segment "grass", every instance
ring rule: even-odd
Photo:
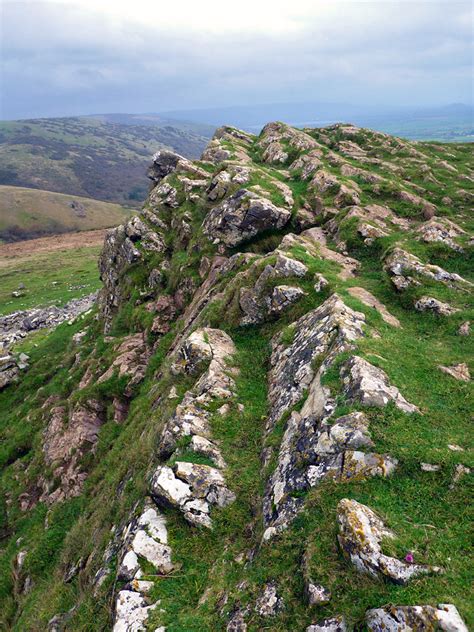
[[[6,314],[19,310],[29,309],[40,306],[57,305],[63,305],[70,300],[93,292],[101,286],[97,266],[97,262],[100,246],[93,246],[49,252],[38,252],[12,259],[0,256],[0,314]],[[11,296],[14,291],[20,292],[21,296],[17,298]],[[25,289],[19,289],[21,284],[25,285]]]

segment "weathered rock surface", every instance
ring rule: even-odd
[[[447,367],[445,366],[439,365],[439,369],[445,373],[453,377],[458,380],[468,382],[470,381],[470,374],[469,369],[466,363],[459,363],[459,364]]]
[[[269,375],[269,394],[270,410],[268,426],[272,427],[281,417],[284,412],[292,407],[300,400],[305,389],[309,387],[316,373],[312,365],[315,359],[325,355],[322,366],[326,368],[338,354],[351,348],[352,343],[363,335],[364,315],[347,307],[337,294],[332,294],[321,306],[305,315],[293,325],[294,335],[292,343],[288,346],[283,343],[280,335],[273,339],[272,346],[271,368]]]
[[[104,382],[111,378],[115,373],[120,377],[124,377],[128,378],[128,383],[123,393],[125,397],[130,397],[134,387],[142,381],[145,375],[150,355],[150,351],[143,334],[140,333],[125,337],[118,347],[116,356],[109,368],[97,380],[98,383]]]
[[[450,286],[455,287],[469,286],[473,285],[457,274],[448,272],[437,265],[423,264],[419,258],[397,247],[388,256],[385,260],[385,268],[391,277],[391,280],[397,290],[403,290],[412,285],[419,283],[417,277],[426,278],[438,281]]]
[[[395,327],[400,327],[400,321],[389,312],[385,306],[375,296],[365,289],[360,287],[351,287],[347,290],[352,296],[358,299],[367,306],[372,307],[378,311],[385,322]]]
[[[134,217],[127,223],[107,231],[99,261],[99,267],[100,277],[104,286],[100,292],[98,301],[102,316],[105,322],[105,329],[107,333],[112,318],[125,298],[123,285],[121,281],[124,272],[133,264],[142,259],[142,251],[146,252],[159,253],[165,251],[165,245],[163,239],[156,231],[151,229],[138,217]]]
[[[391,400],[402,411],[408,413],[419,412],[417,407],[406,400],[401,394],[398,389],[389,383],[388,377],[384,371],[358,356],[353,356],[341,367],[341,376],[343,383],[343,391],[348,400],[352,402],[358,402],[365,406],[373,406],[382,407],[387,405]]]
[[[447,632],[467,632],[467,628],[455,606],[451,604],[439,604],[436,608],[429,605],[419,606],[386,606],[382,608],[369,610],[366,614],[366,621],[367,629],[371,632],[433,632],[438,629]]]
[[[206,217],[203,224],[204,231],[215,245],[221,243],[229,247],[234,247],[258,235],[263,231],[280,228],[286,225],[291,217],[291,211],[276,206],[268,200],[246,189],[242,189],[211,210]]]
[[[106,414],[105,406],[97,400],[89,400],[83,403],[78,404],[68,411],[62,406],[53,407],[49,414],[49,421],[44,432],[43,447],[45,462],[52,467],[54,476],[58,483],[52,489],[49,481],[42,479],[43,492],[39,500],[52,504],[79,495],[82,491],[83,485],[87,475],[82,469],[81,460],[88,452],[93,451],[98,439],[99,427],[104,423]]]
[[[276,584],[272,582],[265,585],[262,593],[258,598],[256,602],[255,610],[260,616],[265,617],[275,616],[277,614],[283,609],[283,600],[278,594]]]
[[[348,632],[348,627],[345,620],[341,615],[336,617],[328,618],[311,625],[306,628],[306,632]]]
[[[344,555],[355,567],[358,571],[377,577],[383,577],[397,584],[406,584],[413,578],[420,575],[441,570],[424,565],[408,563],[382,553],[381,545],[383,538],[395,538],[394,533],[387,529],[381,519],[370,509],[354,500],[344,499],[338,503],[339,544]]]
[[[419,300],[415,302],[415,309],[421,312],[427,312],[427,311],[435,313],[441,316],[449,316],[459,311],[459,310],[446,303],[444,303],[432,297],[426,296],[422,296]]]
[[[12,354],[3,352],[0,358],[0,391],[8,386],[17,382],[21,376],[21,372],[27,369],[29,357],[25,354],[20,354],[20,356],[16,356]]]
[[[223,460],[217,445],[213,444],[209,422],[208,405],[214,401],[231,398],[235,385],[231,367],[227,364],[228,360],[235,352],[235,347],[229,336],[220,330],[206,328],[194,332],[186,339],[177,351],[172,369],[176,372],[182,372],[194,375],[200,370],[204,371],[194,388],[186,392],[181,403],[177,407],[174,414],[164,427],[158,447],[160,458],[167,458],[174,452],[178,439],[189,436],[197,449],[204,443],[195,437],[206,439],[204,454],[213,458],[217,465],[222,466]],[[209,363],[205,372],[205,364]]]

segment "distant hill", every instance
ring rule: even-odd
[[[237,106],[164,112],[162,116],[175,120],[192,120],[199,123],[217,126],[228,124],[237,126],[253,132],[259,131],[268,120],[279,120],[298,127],[319,127],[332,124],[339,121],[344,121],[414,140],[474,141],[474,109],[473,105],[457,104],[427,108],[403,107],[397,106],[391,107],[337,103],[305,102],[307,103],[284,103],[254,104],[247,106]]]
[[[124,221],[130,214],[130,210],[123,207],[118,204],[105,202],[83,197],[67,195],[53,192],[19,187],[1,185],[0,190],[0,241],[10,242],[73,231],[85,231],[115,226]]]
[[[152,156],[159,148],[170,148],[189,158],[197,158],[201,153],[214,129],[210,126],[182,121],[171,126],[169,119],[154,115],[110,115],[13,121],[0,121],[0,185],[11,185],[64,193],[130,205],[139,206],[146,196],[149,188],[145,170]]]

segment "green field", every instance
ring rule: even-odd
[[[61,249],[48,252],[33,252],[17,257],[7,257],[3,255],[0,248],[0,314],[3,315],[14,311],[29,309],[39,306],[46,306],[52,304],[63,305],[70,300],[93,292],[100,287],[100,283],[97,265],[97,260],[101,245],[96,245]],[[12,296],[12,291],[19,291],[23,295],[16,298]],[[17,290],[21,284],[25,285],[25,289]]]

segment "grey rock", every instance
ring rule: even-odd
[[[366,573],[375,577],[382,577],[398,584],[406,584],[413,578],[423,574],[439,571],[436,567],[410,563],[382,554],[381,543],[384,538],[394,539],[395,535],[387,529],[381,519],[370,509],[354,500],[344,499],[338,503],[337,514],[339,526],[338,542],[344,555],[355,567],[359,572]]]
[[[311,625],[306,628],[306,632],[348,632],[348,627],[345,620],[341,615],[336,617],[328,618]]]
[[[345,362],[341,369],[341,376],[343,383],[343,391],[345,395],[350,402],[359,402],[365,406],[385,407],[391,400],[402,411],[408,413],[419,412],[418,408],[406,400],[401,394],[398,389],[390,384],[387,374],[381,369],[371,364],[359,356],[352,356],[349,360]]]
[[[459,309],[455,308],[448,304],[440,301],[432,297],[424,296],[414,303],[415,309],[421,312],[425,312],[429,311],[437,314],[441,316],[449,316],[459,311]]]
[[[241,189],[209,212],[203,224],[204,233],[216,244],[222,243],[229,247],[233,247],[256,236],[266,230],[281,228],[290,220],[292,214],[289,210],[277,207],[268,200],[246,189]]]
[[[369,632],[433,632],[438,629],[447,632],[468,632],[468,629],[455,606],[451,604],[440,604],[436,607],[428,605],[414,606],[387,606],[367,611],[366,616],[366,624]]]
[[[277,615],[283,608],[283,603],[282,599],[278,594],[276,585],[273,581],[264,586],[264,588],[261,594],[256,601],[255,611],[262,617],[268,617]]]

